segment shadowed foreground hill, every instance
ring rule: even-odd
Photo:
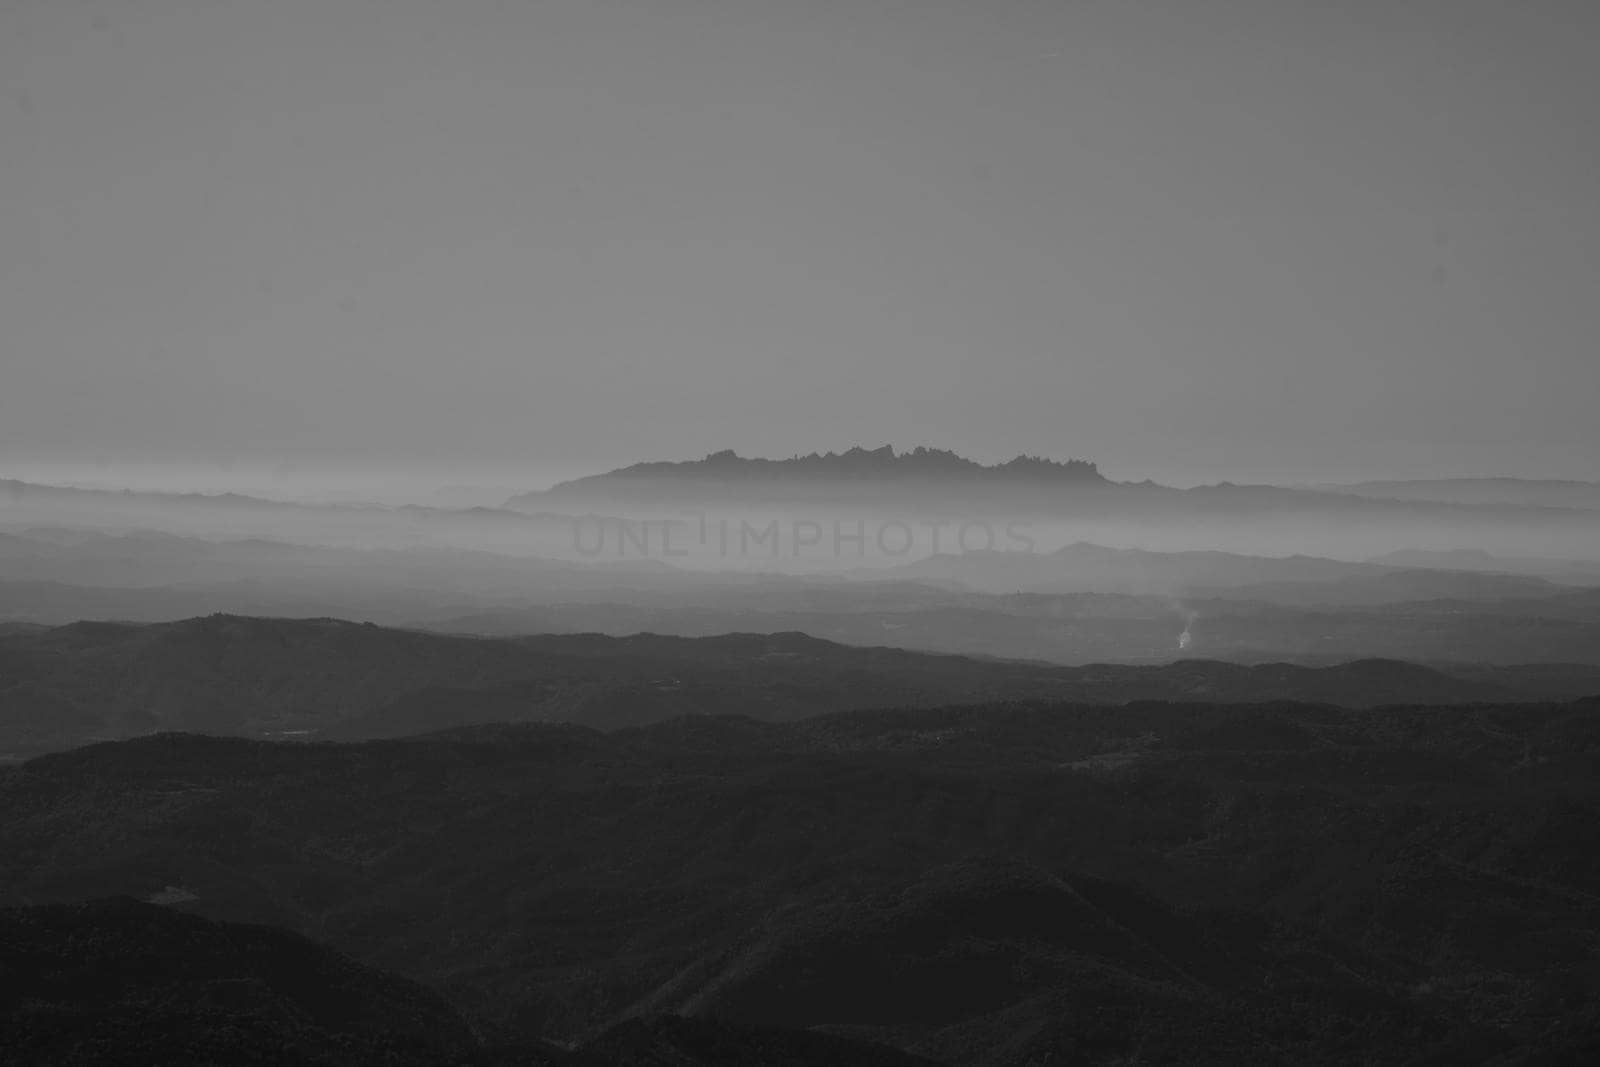
[[[164,624],[83,623],[0,633],[0,755],[39,753],[93,741],[175,730],[257,737],[289,735],[365,739],[497,721],[569,721],[609,728],[650,722],[685,714],[740,714],[779,721],[856,708],[1044,698],[1113,704],[1148,699],[1238,701],[1297,699],[1358,706],[1518,699],[1514,674],[1482,669],[1470,680],[1399,662],[1368,660],[1324,668],[1186,661],[1163,666],[1103,665],[1072,667],[840,645],[797,633],[735,634],[701,638],[573,634],[491,639],[441,635],[326,619],[296,620],[211,616]]]
[[[574,725],[483,726],[397,741],[295,744],[165,734],[38,758],[0,776],[0,900],[22,905],[117,894],[188,899],[182,907],[224,921],[273,922],[437,990],[498,1043],[562,1039],[633,1062],[702,1062],[633,1056],[633,1042],[734,1042],[696,1027],[782,1027],[888,1044],[944,1063],[1015,1067],[1035,1063],[1566,1063],[1595,1043],[1600,988],[1600,702],[1352,710],[1293,704],[1096,706],[1031,703],[847,713],[785,723],[703,715],[606,733]]]
[[[477,1052],[479,1045],[465,1021],[442,999],[419,985],[360,966],[299,936],[270,927],[218,923],[128,898],[81,904],[0,910],[0,1051],[0,1058],[15,1064],[124,1063],[448,1063]]]
[[[826,1035],[661,1016],[629,1021],[576,1051],[543,1041],[486,1047],[447,1002],[418,984],[359,965],[296,934],[266,926],[216,922],[127,898],[0,911],[0,943],[5,953],[0,975],[0,1055],[7,1064],[58,1067],[73,1064],[224,1064],[457,1067],[742,1067],[751,1063],[780,1067],[909,1067],[930,1062],[887,1047]]]

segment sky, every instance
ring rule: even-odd
[[[637,460],[929,444],[993,461],[1022,452],[1093,459],[1113,478],[1177,483],[1483,475],[1600,479],[1600,140],[1600,6],[1591,2],[1141,0],[0,0],[0,473],[170,470],[219,484],[238,473],[395,475],[527,485]]]

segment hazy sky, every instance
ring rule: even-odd
[[[1600,3],[1578,2],[883,0],[0,0],[0,469],[48,461],[423,467],[462,477],[694,455],[729,446],[749,455],[921,442],[993,459],[1023,451],[1094,458],[1114,477],[1195,480],[1491,473],[1600,478],[1600,107]]]

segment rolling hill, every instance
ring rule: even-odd
[[[657,1040],[718,1045],[717,1027],[777,1027],[885,1044],[947,1064],[1007,1067],[1057,1060],[1088,1063],[1497,1063],[1578,1062],[1599,1036],[1600,882],[1599,703],[1545,705],[1339,709],[1325,706],[1142,703],[1113,707],[1048,702],[851,712],[786,723],[701,715],[607,733],[572,725],[481,726],[395,741],[306,745],[168,734],[48,755],[0,774],[0,902],[45,904],[113,894],[168,897],[211,921],[277,924],[439,991],[490,1042],[513,1045],[548,1039],[622,1051]]]
[[[736,634],[698,638],[569,634],[490,639],[391,629],[330,619],[298,620],[213,616],[163,624],[84,623],[0,634],[0,753],[23,754],[63,748],[89,741],[176,730],[243,736],[380,737],[493,721],[568,721],[613,728],[686,714],[733,713],[783,721],[849,708],[934,705],[957,701],[1051,698],[1114,704],[1140,699],[1258,701],[1292,699],[1361,706],[1389,703],[1435,703],[1532,697],[1550,690],[1520,691],[1481,669],[1470,679],[1395,661],[1367,660],[1321,667],[1186,660],[1162,666],[1109,665],[1073,667],[842,645],[796,633]]]

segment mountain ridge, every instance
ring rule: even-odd
[[[1495,680],[1511,675],[1489,669],[1472,680],[1404,662],[1366,659],[1321,668],[1275,663],[1247,665],[1192,659],[1156,666],[1097,664],[1073,666],[841,644],[797,632],[690,637],[553,634],[508,638],[449,635],[328,619],[269,619],[220,615],[157,624],[86,623],[0,635],[0,753],[43,752],[95,741],[178,729],[231,736],[364,739],[494,722],[566,721],[615,729],[690,714],[737,712],[779,722],[845,709],[1033,699],[1119,704],[1134,700],[1302,700],[1349,706],[1528,699],[1533,693]]]
[[[641,462],[607,472],[558,483],[552,491],[618,476],[701,476],[722,479],[785,477],[854,477],[877,478],[924,477],[996,478],[1108,483],[1093,462],[1076,459],[1057,461],[1035,455],[1021,454],[1005,462],[986,465],[948,450],[920,446],[898,453],[891,444],[871,450],[856,445],[842,452],[812,453],[780,459],[739,456],[732,448],[710,453],[700,460]]]

